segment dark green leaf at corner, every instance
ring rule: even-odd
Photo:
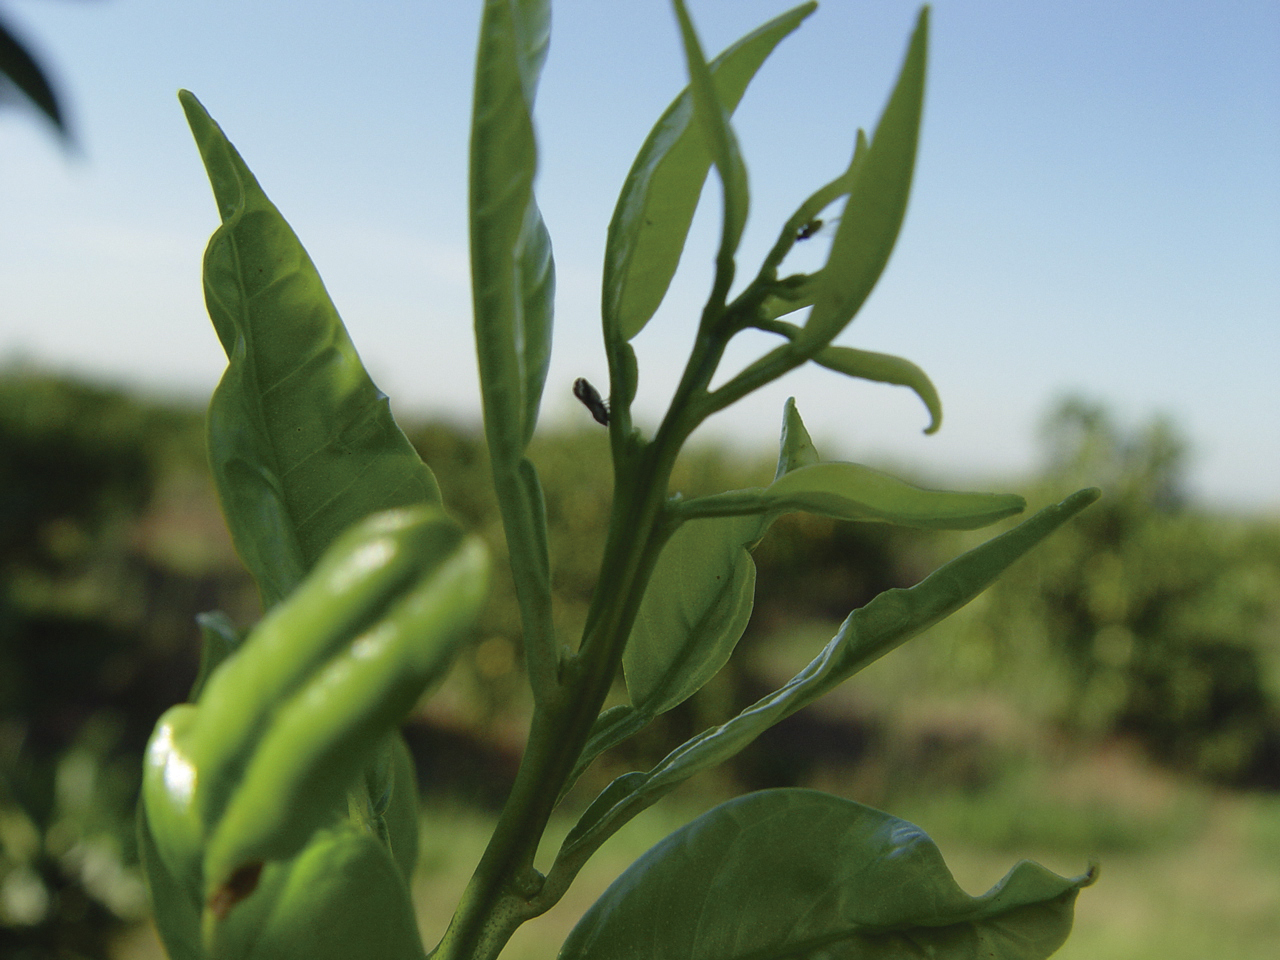
[[[956,884],[936,845],[916,826],[860,804],[811,790],[771,790],[747,795],[717,807],[659,843],[628,869],[585,914],[562,948],[559,960],[648,960],[676,956],[689,960],[891,960],[925,956],[942,960],[1038,960],[1052,954],[1068,937],[1078,890],[1092,882],[1092,873],[1068,880],[1024,860],[983,896],[971,897]]]
[[[370,380],[309,256],[235,150],[193,95],[185,91],[179,95],[211,181],[222,222],[207,246],[204,265],[205,303],[230,362],[209,409],[209,452],[223,510],[237,548],[269,607],[289,593],[339,533],[373,511],[440,501],[437,482],[393,420],[387,399]]]
[[[36,108],[48,118],[58,131],[65,137],[67,133],[65,122],[57,97],[52,85],[41,66],[4,23],[0,20],[0,81],[6,80],[23,93]]]

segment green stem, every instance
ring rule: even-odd
[[[558,787],[570,776],[614,679],[645,586],[664,539],[666,482],[674,459],[655,444],[645,452],[644,467],[620,492],[624,495],[615,501],[617,511],[629,522],[613,525],[600,575],[606,599],[585,635],[580,651],[562,660],[560,683],[535,709],[528,745],[513,787],[493,835],[450,926],[433,956],[437,960],[492,960],[519,925],[551,906],[538,898],[543,879],[532,866],[537,847],[558,798]]]
[[[559,795],[559,788],[570,777],[620,667],[623,651],[654,565],[672,526],[666,499],[671,470],[685,440],[705,415],[706,390],[725,347],[720,336],[699,335],[669,410],[653,441],[615,464],[614,505],[597,588],[579,651],[562,659],[558,684],[536,703],[527,748],[499,821],[444,937],[432,953],[432,960],[494,960],[519,925],[553,906],[559,897],[542,896],[544,878],[534,868],[535,854]]]

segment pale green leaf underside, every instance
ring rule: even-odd
[[[1023,510],[1026,502],[1017,495],[937,491],[918,487],[860,464],[828,462],[810,464],[791,471],[764,488],[752,488],[698,498],[683,505],[680,510],[688,517],[724,516],[762,514],[773,516],[786,512],[803,511],[844,520],[889,522],[898,525],[932,529],[978,529]]]
[[[533,195],[538,153],[533,121],[535,91],[549,43],[550,7],[548,0],[485,0],[476,68],[470,151],[469,210],[474,329],[483,404],[485,431],[523,624],[526,659],[536,697],[553,683],[555,649],[544,506],[536,471],[523,454],[534,433],[550,358],[555,284],[551,241]]]
[[[938,393],[926,373],[914,363],[901,357],[843,346],[828,346],[819,352],[813,360],[820,365],[844,375],[876,382],[904,386],[912,389],[925,405],[932,419],[923,432],[930,435],[940,430],[942,420],[942,407]]]
[[[471,139],[469,199],[474,323],[488,443],[496,462],[515,465],[533,434],[550,355],[554,290],[554,271],[550,239],[532,193],[538,157],[532,115],[534,94],[549,40],[549,6],[546,0],[488,0],[484,10],[477,66]]]
[[[210,240],[204,260],[205,297],[211,318],[230,363],[210,405],[208,430],[210,460],[226,520],[241,557],[257,582],[268,607],[288,594],[342,530],[371,513],[395,507],[440,502],[436,480],[394,422],[387,399],[370,380],[309,256],[232,146],[193,95],[184,91],[179,95],[210,179],[223,223]]]
[[[1058,948],[1069,934],[1077,892],[1092,881],[1091,873],[1067,880],[1025,860],[983,896],[971,897],[956,884],[936,845],[915,825],[848,800],[811,790],[770,790],[726,802],[669,836],[633,864],[591,907],[567,939],[559,960],[800,960],[899,960],[925,956],[942,960],[1041,960]]]

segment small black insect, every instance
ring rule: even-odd
[[[821,218],[812,218],[801,226],[797,232],[796,237],[796,241],[802,241],[810,239],[814,236],[822,229],[824,222]]]
[[[597,390],[584,378],[579,378],[574,381],[573,390],[575,397],[581,401],[591,413],[594,419],[599,423],[607,426],[609,422],[609,408]]]

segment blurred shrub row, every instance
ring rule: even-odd
[[[1218,781],[1280,789],[1280,519],[1214,516],[1190,506],[1182,489],[1187,451],[1170,425],[1159,421],[1130,435],[1120,430],[1104,409],[1072,400],[1057,409],[1047,423],[1048,464],[1029,496],[1045,503],[1087,483],[1103,487],[1105,497],[1031,555],[953,621],[947,638],[957,659],[975,664],[970,679],[985,677],[1021,691],[1029,704],[1075,731],[1088,734],[1124,733],[1138,739],[1162,760]]]
[[[184,696],[199,661],[194,613],[221,608],[246,627],[257,617],[256,595],[231,550],[204,464],[202,412],[20,369],[0,370],[0,956],[102,956],[111,927],[146,913],[130,834],[140,752],[156,715]],[[1126,435],[1099,409],[1069,402],[1050,421],[1048,461],[1042,477],[1023,487],[1034,505],[1086,484],[1103,486],[1106,497],[929,641],[941,677],[1008,689],[1060,726],[1089,736],[1133,735],[1168,762],[1222,780],[1280,787],[1280,525],[1275,520],[1214,517],[1192,508],[1180,494],[1184,452],[1166,425]],[[779,520],[755,554],[760,571],[756,614],[743,644],[833,623],[886,587],[910,585],[967,542],[963,538],[792,515]],[[527,708],[521,683],[518,615],[510,583],[499,579],[476,644],[410,736],[427,790],[455,791],[476,802],[497,802],[519,751]],[[607,518],[611,479],[605,430],[591,428],[539,437],[532,452],[545,485],[560,633],[570,643],[585,619]],[[433,422],[406,431],[440,478],[448,506],[503,554],[502,536],[481,436],[470,430]],[[739,708],[759,692],[761,679],[747,673],[746,659],[622,750],[619,762],[649,763],[677,740]],[[700,448],[679,465],[675,484],[687,494],[765,483],[773,473],[770,454]],[[747,756],[740,774],[750,782],[762,762]],[[479,768],[490,785],[467,779]]]

